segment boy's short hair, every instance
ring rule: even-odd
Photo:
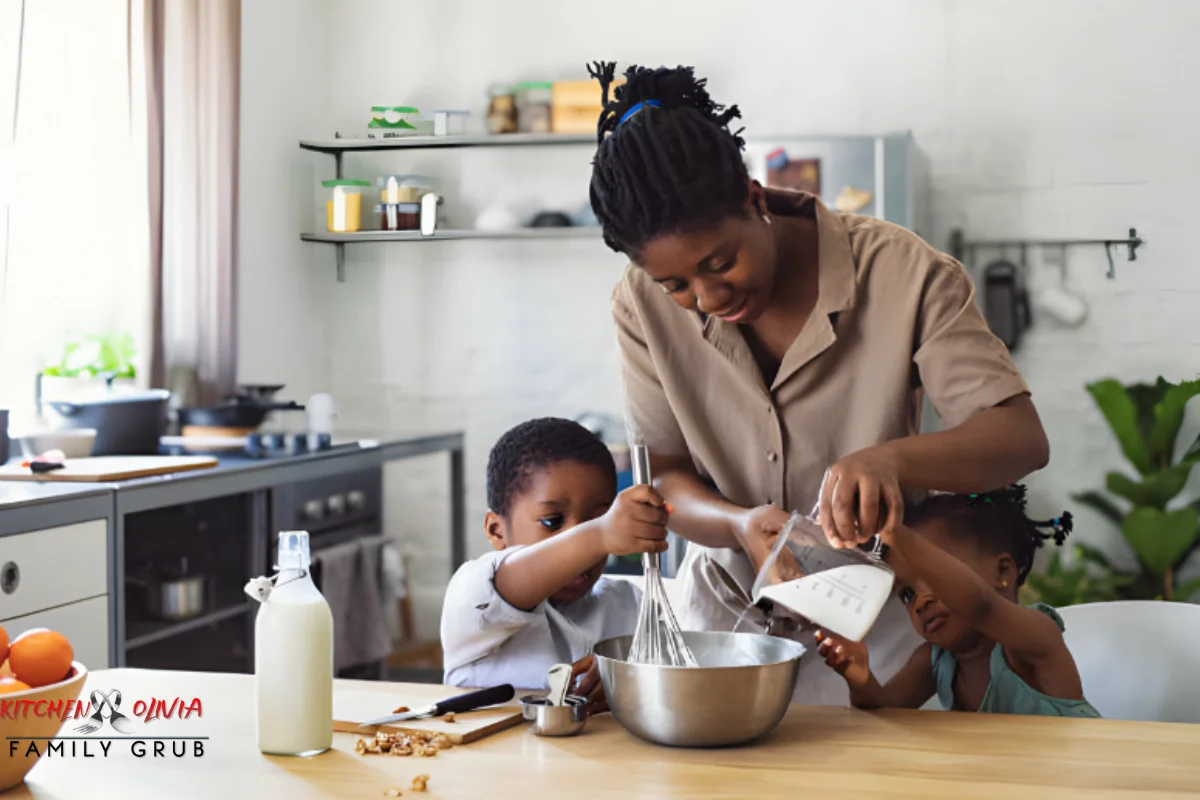
[[[596,435],[576,422],[559,418],[539,418],[519,424],[500,437],[490,452],[487,468],[487,497],[490,510],[504,517],[508,516],[515,498],[527,489],[529,478],[536,472],[557,463],[570,461],[596,467],[612,480],[614,495],[616,487],[616,469],[614,460],[608,448]]]

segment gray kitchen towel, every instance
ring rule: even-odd
[[[334,623],[334,666],[337,670],[381,660],[389,655],[391,648],[380,593],[380,553],[381,537],[354,541],[317,551],[312,558],[321,564],[321,590],[330,606]]]

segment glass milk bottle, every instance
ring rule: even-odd
[[[247,592],[260,601],[255,630],[255,665],[258,747],[264,753],[278,755],[313,756],[331,748],[333,732],[333,622],[329,606],[312,581],[310,570],[309,535],[302,531],[287,531],[279,533],[278,554],[278,575],[273,579],[258,579],[247,585]]]

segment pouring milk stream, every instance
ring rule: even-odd
[[[259,749],[267,754],[313,756],[331,748],[333,735],[333,621],[329,606],[313,582],[310,570],[309,535],[303,531],[286,531],[279,534],[277,575],[252,579],[245,587],[245,592],[261,603],[255,623],[255,667],[257,738]]]

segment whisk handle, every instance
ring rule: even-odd
[[[643,444],[634,444],[631,448],[631,458],[634,485],[651,485],[652,481],[651,477],[648,447]],[[643,571],[660,571],[660,559],[658,553],[644,553],[642,557]]]

